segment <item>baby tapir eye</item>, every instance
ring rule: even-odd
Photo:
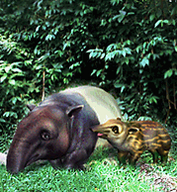
[[[112,130],[115,134],[119,133],[119,130],[117,126],[113,126],[112,129]]]
[[[41,132],[41,138],[44,140],[49,140],[50,138],[50,133],[48,131],[45,131]]]

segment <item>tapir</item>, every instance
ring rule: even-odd
[[[129,156],[129,162],[133,165],[135,165],[137,161],[144,151],[148,150],[153,156],[153,162],[156,163],[158,162],[158,158],[160,155],[162,163],[166,163],[168,158],[168,154],[171,147],[171,140],[170,136],[167,131],[160,123],[152,121],[136,121],[124,122],[119,118],[115,119],[109,119],[106,123],[94,126],[92,129],[93,131],[98,133],[98,136],[108,140],[112,146],[118,150],[118,159],[121,163],[125,163]]]
[[[43,101],[38,106],[32,105],[28,105],[30,112],[25,118],[20,121],[18,125],[7,155],[7,161],[6,166],[8,171],[12,173],[17,173],[25,168],[25,167],[38,160],[48,160],[54,168],[61,167],[72,169],[83,169],[85,165],[83,165],[94,150],[97,139],[97,133],[94,133],[90,128],[101,123],[105,123],[109,119],[121,117],[120,110],[115,99],[108,93],[102,89],[92,86],[82,86],[74,88],[69,88],[63,91],[61,91],[50,96]]]

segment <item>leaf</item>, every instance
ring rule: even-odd
[[[163,20],[163,23],[169,24],[169,20]]]
[[[81,63],[77,62],[73,64],[68,68],[72,70],[75,68],[80,66],[80,64]]]
[[[103,59],[104,58],[106,54],[104,53],[102,53],[100,59]]]
[[[141,121],[148,121],[148,120],[152,121],[152,118],[147,116],[141,116],[136,120]]]
[[[160,9],[158,9],[156,13],[158,18],[160,18],[162,15],[162,10]]]
[[[173,69],[169,69],[169,70],[165,72],[164,77],[164,79],[171,77],[173,73]]]
[[[0,83],[1,83],[7,78],[7,74],[6,74],[0,78]]]
[[[16,120],[18,117],[17,113],[10,111],[6,112],[2,115],[5,117],[14,117]]]
[[[111,0],[111,2],[113,5],[120,4],[118,3],[122,0]]]
[[[155,29],[162,21],[163,20],[159,20],[155,23],[155,27],[154,25]]]
[[[175,27],[176,23],[176,20],[173,19],[172,21],[172,25],[174,25]]]
[[[121,10],[119,11],[120,15],[118,15],[118,21],[121,22],[124,18],[126,14],[126,12]]]
[[[94,58],[98,55],[97,54],[94,50],[90,52],[89,57],[90,58]]]
[[[150,21],[153,21],[155,17],[155,14],[151,14],[150,17]]]
[[[94,69],[93,70],[91,74],[92,77],[96,72],[98,70]]]
[[[107,23],[108,22],[104,19],[102,19],[101,22],[100,26],[105,26]]]
[[[121,81],[117,80],[114,84],[114,87],[117,88],[125,87],[125,85],[119,82]]]
[[[41,26],[40,25],[36,27],[36,32],[38,32]]]
[[[153,103],[157,103],[157,100],[160,99],[156,96],[151,96],[149,99],[149,103],[152,104]]]
[[[175,69],[175,75],[177,75],[177,69]]]
[[[9,80],[9,84],[14,85],[15,85],[15,80],[13,79],[11,80]]]
[[[96,76],[99,77],[103,70],[101,69],[96,72]]]
[[[113,50],[114,48],[115,50],[117,46],[115,45],[117,44],[112,43],[114,44],[110,44],[106,49],[107,52],[109,52]]]
[[[121,91],[119,92],[123,93],[123,92],[126,87],[124,85],[121,87]]]
[[[18,68],[13,68],[12,71],[15,72],[19,72],[19,73],[23,71]]]
[[[16,96],[15,98],[14,96],[11,100],[12,103],[15,104],[16,104],[17,100]]]
[[[146,57],[145,56],[141,62],[140,61],[140,66],[145,67],[147,65],[149,65],[149,59]]]
[[[122,68],[120,67],[122,66],[119,66],[116,71],[116,74],[119,74],[120,73]]]
[[[175,46],[175,50],[177,53],[177,46]]]
[[[0,119],[1,124],[2,123],[6,123],[6,120],[1,118]]]
[[[51,41],[53,39],[55,39],[55,36],[52,34],[48,34],[45,39],[47,42],[48,40]]]
[[[126,50],[122,49],[124,50],[121,51],[124,58],[126,55]]]
[[[10,71],[11,67],[10,65],[6,67],[5,68],[5,72],[8,73]]]

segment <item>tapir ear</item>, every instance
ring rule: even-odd
[[[28,104],[26,105],[31,112],[36,106],[37,105],[32,104]]]
[[[140,129],[137,127],[132,127],[128,128],[129,135],[130,134],[132,134],[138,132]]]
[[[81,111],[84,106],[85,105],[78,105],[76,106],[68,107],[67,111],[66,109],[66,113],[69,117],[73,117],[71,116],[75,115]]]

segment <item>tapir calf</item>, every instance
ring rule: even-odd
[[[138,121],[126,122],[122,122],[121,119],[117,118],[118,119],[109,119],[106,123],[94,126],[92,129],[93,131],[98,133],[98,136],[108,140],[113,147],[115,147],[118,151],[118,158],[121,163],[125,163],[129,156],[129,160],[131,164],[135,164],[138,159],[145,150],[147,150],[152,153],[153,157],[153,162],[156,163],[158,162],[158,156],[162,157],[161,158],[161,162],[163,163],[167,162],[168,154],[171,147],[171,139],[166,129],[160,124],[156,122],[152,121]]]
[[[45,160],[49,160],[54,167],[61,166],[67,168],[71,168],[82,169],[85,162],[94,150],[97,139],[97,133],[94,133],[90,128],[95,125],[106,122],[109,119],[113,119],[117,117],[121,117],[120,110],[114,98],[110,94],[99,88],[90,86],[82,86],[80,87],[67,89],[58,93],[51,95],[37,106],[33,105],[29,105],[28,107],[31,111],[18,125],[7,156],[7,170],[13,173],[17,173],[32,163],[40,159]]]

